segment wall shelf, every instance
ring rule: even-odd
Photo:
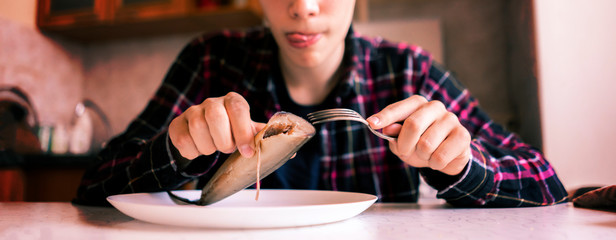
[[[260,10],[254,1],[250,1],[242,6],[236,6],[231,4],[216,6],[199,7],[196,0],[185,0],[147,1],[143,3],[128,5],[123,5],[121,0],[95,0],[92,5],[84,9],[60,11],[53,12],[51,7],[54,0],[39,0],[39,5],[37,17],[37,25],[43,33],[54,35],[80,42],[98,42],[123,39],[159,36],[185,33],[210,31],[225,28],[243,28],[257,25],[261,23],[261,17]]]

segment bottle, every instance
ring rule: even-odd
[[[93,126],[92,119],[84,104],[82,103],[78,103],[75,109],[75,117],[74,122],[72,126],[69,151],[73,154],[80,155],[89,153],[93,137]]]

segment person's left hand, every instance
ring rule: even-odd
[[[463,170],[470,159],[471,154],[470,145],[471,138],[469,132],[461,124],[455,114],[448,111],[441,101],[427,101],[423,96],[415,95],[404,100],[392,104],[367,119],[371,126],[376,129],[382,129],[385,134],[393,136],[398,135],[397,140],[390,141],[390,150],[403,161],[414,167],[428,167],[442,172],[449,175],[457,175]]]

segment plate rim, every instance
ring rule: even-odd
[[[118,196],[139,195],[164,194],[166,198],[166,192],[133,193],[119,194],[108,196],[107,199],[116,210],[136,220],[148,223],[161,225],[213,229],[256,229],[300,227],[333,223],[350,219],[366,211],[377,201],[378,197],[372,194],[344,191],[322,190],[284,189],[263,189],[267,191],[280,191],[327,192],[327,194],[346,194],[361,195],[359,200],[346,200],[334,203],[270,206],[237,206],[227,205],[209,207],[189,204],[185,205],[180,204],[156,203],[156,199],[152,202],[144,203],[115,200]],[[203,214],[213,214],[213,216],[221,216],[220,214],[236,215],[244,212],[244,216],[260,216],[269,213],[285,220],[279,221],[256,221],[244,219],[233,219],[220,222],[202,218]],[[180,215],[197,210],[202,211],[190,218],[192,222],[173,222]],[[156,217],[156,213],[151,212],[157,210],[164,212],[174,212],[178,214],[162,220]],[[334,215],[324,214],[310,220],[295,220],[299,216],[309,216],[315,213],[327,213],[334,210]],[[176,191],[193,192],[201,190],[173,190]],[[257,191],[254,189],[245,189],[241,191]]]
[[[257,209],[260,211],[264,209],[299,208],[306,208],[327,206],[344,205],[358,203],[362,203],[372,201],[374,204],[379,198],[375,195],[366,193],[346,191],[326,190],[316,190],[294,189],[262,189],[259,191],[272,192],[292,191],[301,192],[325,192],[328,194],[351,194],[364,196],[370,199],[354,201],[334,203],[314,204],[293,205],[275,206],[257,206],[259,207],[251,206],[213,206],[208,209],[229,209],[248,210]],[[121,201],[122,204],[127,204],[143,206],[144,205],[169,208],[183,207],[202,208],[206,207],[209,205],[204,206],[192,204],[184,204],[169,205],[150,203],[140,203]],[[117,194],[106,197],[107,201],[111,203],[114,201],[121,202],[117,200],[111,200],[114,198],[139,195],[168,194],[164,191],[159,191],[157,192],[145,192],[133,193]],[[171,193],[182,192],[198,192],[202,190],[172,190]],[[256,192],[256,189],[244,189],[243,191],[249,191]]]

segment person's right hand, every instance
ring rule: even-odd
[[[192,106],[179,116],[172,120],[169,126],[168,132],[171,141],[182,156],[187,159],[191,160],[201,155],[209,155],[217,151],[225,153],[232,153],[237,148],[244,157],[251,157],[254,153],[254,135],[265,126],[265,123],[258,123],[251,120],[250,116],[249,105],[245,99],[236,92],[231,92],[222,97],[210,98],[205,99],[201,104]]]

